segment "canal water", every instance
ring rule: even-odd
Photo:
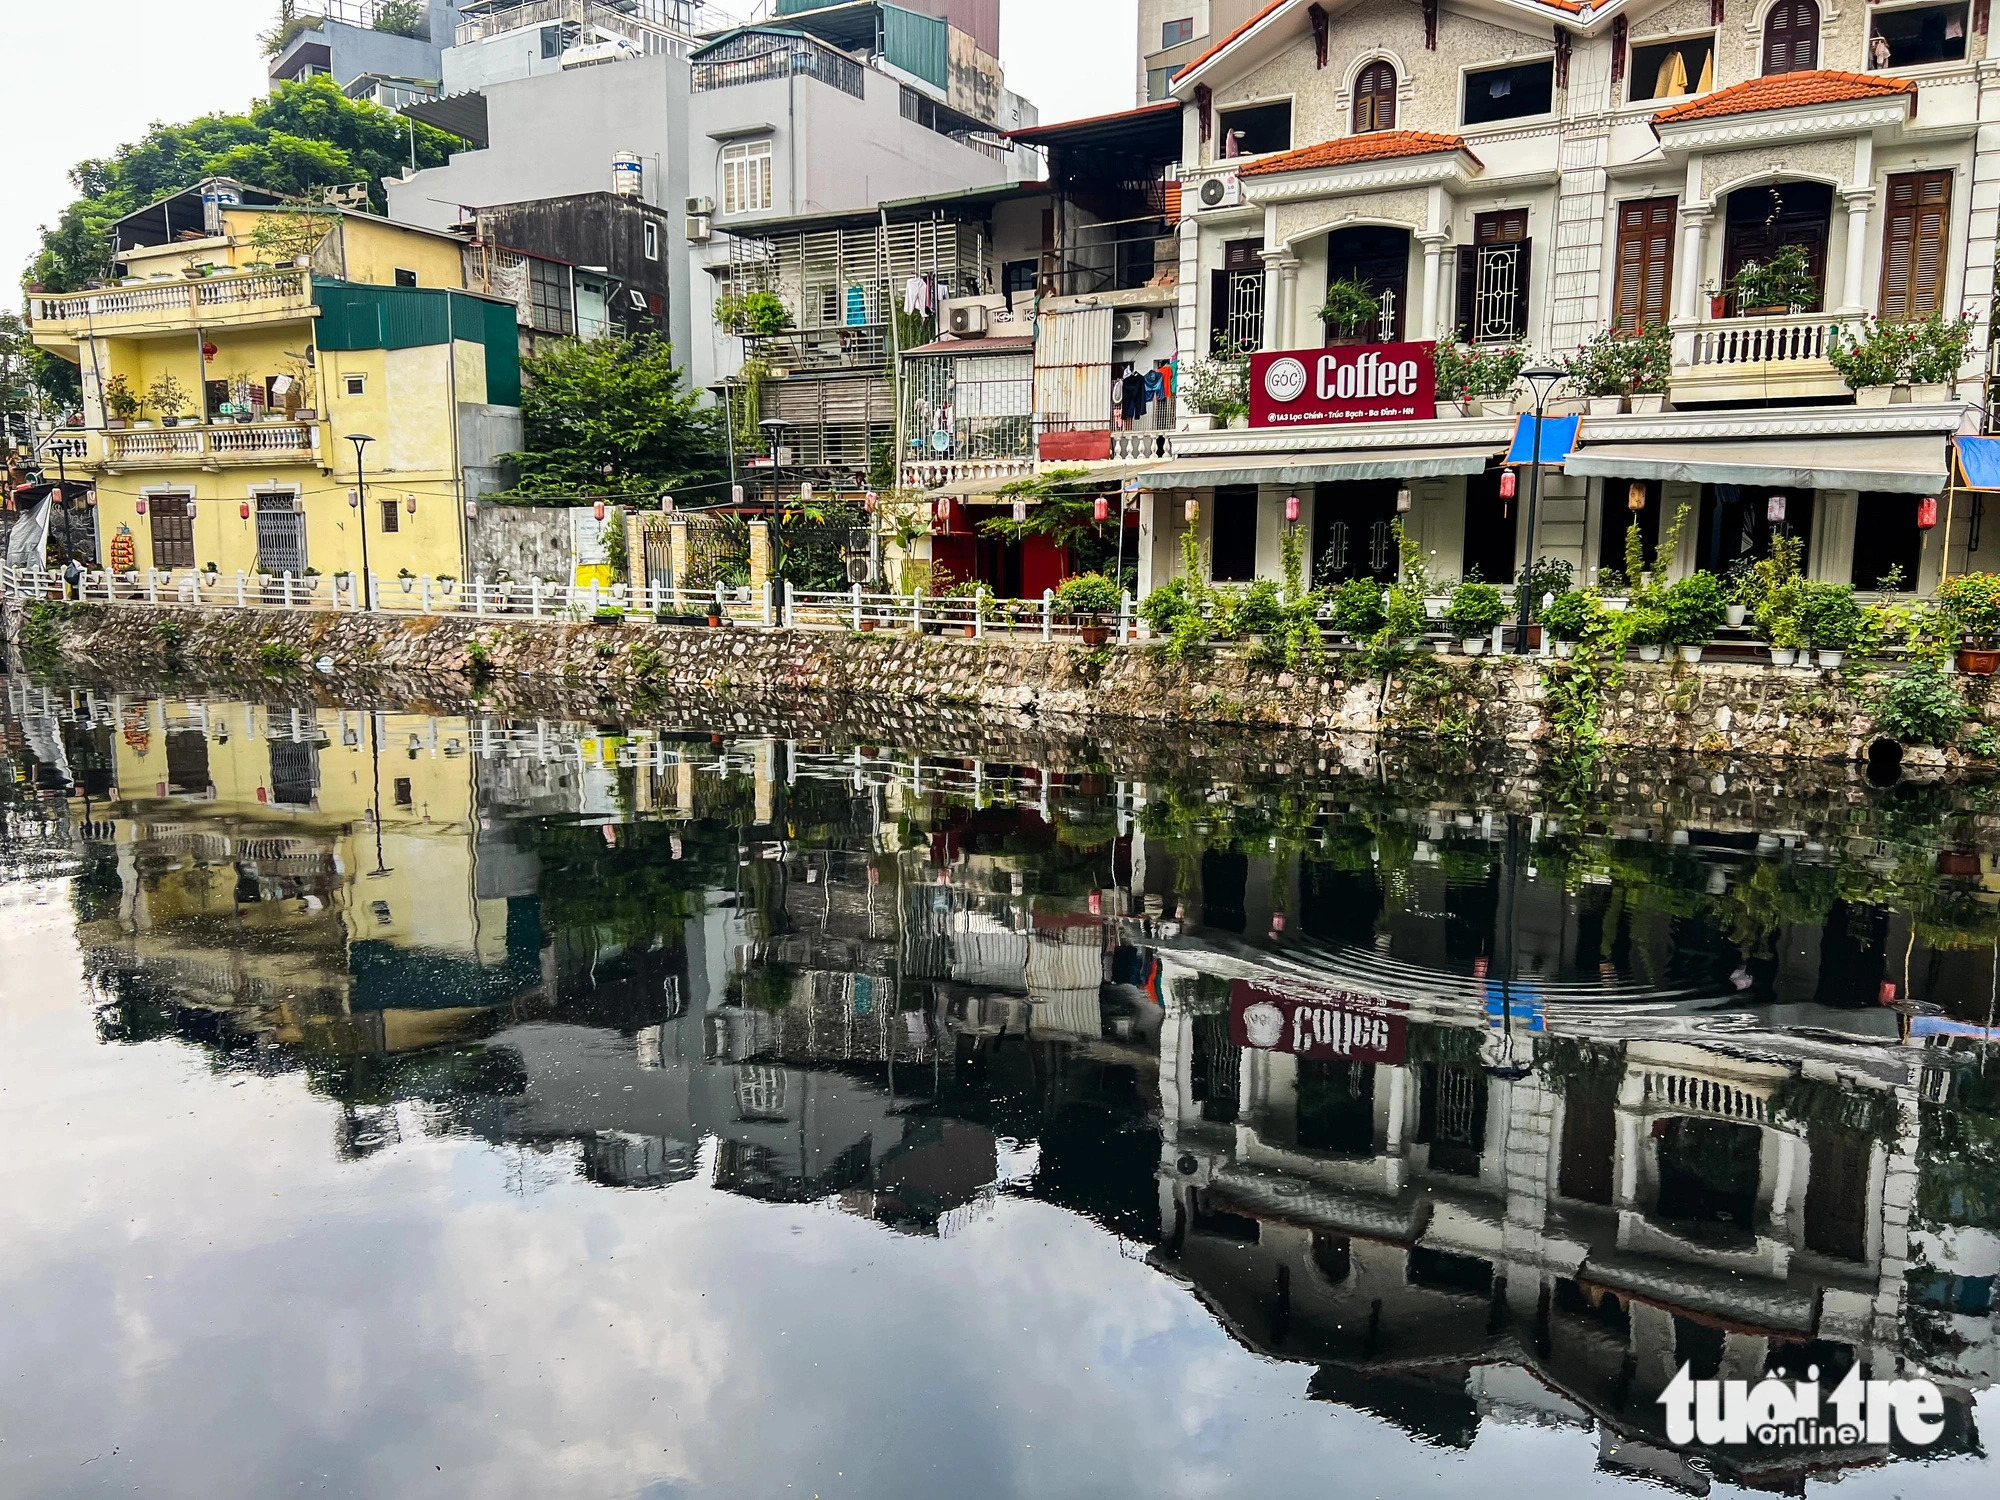
[[[8,689],[0,814],[0,1492],[12,1496],[672,1496],[1729,1494],[1992,1496],[2000,1257],[2000,872],[1993,788],[1869,783],[1844,769],[1693,762],[1617,766],[1589,798],[1559,805],[1532,765],[1404,761],[1352,745],[1083,743],[1054,736],[811,737],[738,719],[651,725],[26,686]],[[1670,1385],[1691,1381],[1928,1381],[1925,1412],[1798,1444],[1675,1428]]]

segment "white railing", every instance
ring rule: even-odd
[[[1707,1115],[1745,1123],[1764,1124],[1769,1122],[1769,1089],[1752,1089],[1737,1083],[1690,1073],[1662,1070],[1644,1070],[1640,1075],[1644,1101],[1652,1108]]]
[[[898,594],[864,591],[857,585],[845,591],[802,591],[786,585],[784,616],[793,627],[954,635],[975,639],[998,637],[1019,641],[1070,640],[1102,632],[1106,642],[1133,642],[1139,638],[1134,602],[1124,595],[1118,613],[1098,616],[1074,616],[1057,607],[1053,591],[1045,591],[1041,599],[998,599],[986,597],[932,597],[922,593]]]
[[[1818,313],[1774,317],[1725,319],[1701,324],[1693,330],[1686,363],[1695,366],[1717,366],[1824,361],[1831,342],[1831,332],[1839,322]]]
[[[1036,465],[1034,458],[1024,456],[1018,458],[965,460],[913,461],[904,465],[905,482],[918,487],[939,488],[955,483],[981,481],[1026,479],[1034,476]]]
[[[33,322],[61,323],[86,319],[97,320],[142,319],[152,315],[193,315],[203,310],[270,302],[304,303],[310,298],[310,270],[304,267],[272,272],[237,272],[224,270],[207,277],[181,278],[72,294],[36,296],[30,299]]]
[[[1152,460],[1169,457],[1171,453],[1171,432],[1166,430],[1150,430],[1130,429],[1112,432],[1112,457],[1114,461]]]
[[[103,435],[107,463],[177,460],[294,458],[318,452],[318,434],[315,424],[269,422],[198,427],[106,431]]]
[[[310,294],[309,269],[299,268],[284,271],[204,278],[193,282],[197,305],[203,308],[232,306],[252,302],[305,300]]]

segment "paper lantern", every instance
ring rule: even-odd
[[[478,505],[476,500],[468,499],[465,503],[465,513],[467,521],[476,521],[478,516]]]
[[[1095,521],[1101,523],[1107,520],[1109,511],[1108,499],[1102,495],[1098,495],[1094,501],[1093,510]]]
[[[1767,520],[1772,523],[1782,523],[1786,518],[1786,497],[1781,494],[1772,494],[1767,501]]]
[[[1499,482],[1499,495],[1504,500],[1510,500],[1515,497],[1518,485],[1517,473],[1512,468],[1503,470]]]
[[[864,494],[864,510],[872,515],[877,510],[878,498],[876,491],[870,490]]]
[[[1628,510],[1635,513],[1643,511],[1647,504],[1647,490],[1644,483],[1635,481],[1628,486],[1628,495],[1627,500]]]
[[[1191,526],[1197,522],[1199,513],[1198,501],[1191,497],[1185,501],[1184,512],[1187,524]]]
[[[604,502],[600,499],[593,504],[592,512],[594,519],[601,522],[606,518],[607,508]]]
[[[1402,488],[1397,492],[1396,501],[1396,508],[1399,513],[1408,513],[1413,507],[1413,494],[1408,488]]]
[[[950,524],[951,516],[951,501],[947,498],[937,500],[935,507],[936,522],[938,526],[948,529]]]
[[[239,514],[240,518],[247,521],[250,517],[251,513],[251,507],[248,501],[246,500],[239,503]]]
[[[136,513],[143,517],[147,512],[147,499],[142,495],[136,499]]]
[[[360,494],[358,489],[354,488],[350,488],[347,492],[347,502],[351,508],[358,508],[360,503]]]
[[[1938,522],[1938,503],[1936,497],[1928,496],[1919,499],[1917,509],[1917,524],[1920,530],[1927,531],[1935,528]]]
[[[661,495],[660,509],[663,514],[671,516],[676,512],[676,503],[674,497],[669,493]]]
[[[1300,499],[1296,494],[1287,496],[1285,503],[1285,518],[1288,523],[1295,523],[1300,519],[1301,507]]]
[[[414,493],[410,493],[406,496],[405,503],[405,508],[408,513],[414,515],[418,507],[418,496]]]

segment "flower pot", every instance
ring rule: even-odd
[[[1688,664],[1697,664],[1702,660],[1703,647],[1699,645],[1682,645],[1678,648],[1681,661]]]
[[[1732,628],[1739,628],[1743,626],[1748,614],[1747,606],[1731,604],[1725,607],[1726,621],[1728,626]]]
[[[1399,644],[1402,651],[1406,653],[1414,653],[1420,649],[1422,642],[1422,636],[1409,636],[1400,639]]]
[[[1642,662],[1658,662],[1663,658],[1664,650],[1663,645],[1652,644],[1637,646],[1637,657]]]
[[[104,425],[106,431],[123,431],[128,429],[130,424],[128,419],[107,418]]]
[[[1895,393],[1895,386],[1869,386],[1856,389],[1854,393],[1856,407],[1873,408],[1889,406]]]
[[[1714,320],[1724,319],[1728,315],[1727,310],[1728,298],[1726,294],[1712,294],[1710,298],[1710,318]]]
[[[1187,432],[1208,432],[1214,430],[1215,420],[1212,414],[1202,413],[1186,413],[1179,418],[1179,430]]]
[[[977,629],[976,625],[968,624],[963,627],[963,633],[965,637],[969,639],[977,637]]]
[[[860,623],[861,630],[865,632],[872,632],[876,630],[878,623],[874,618],[864,618]],[[711,624],[717,623],[711,616]]]
[[[1794,665],[1798,652],[1792,648],[1778,648],[1774,646],[1770,648],[1771,664],[1777,667],[1790,667]]]
[[[1666,394],[1661,391],[1651,393],[1634,393],[1628,399],[1630,411],[1634,414],[1660,414],[1665,410]]]
[[[1099,647],[1109,642],[1110,627],[1102,623],[1083,623],[1079,628],[1079,633],[1084,645],[1088,647]]]
[[[1426,618],[1430,620],[1439,620],[1443,617],[1449,601],[1444,598],[1428,598],[1424,601]]]
[[[1228,425],[1230,430],[1247,430],[1249,426],[1249,420],[1247,416],[1237,416],[1231,418]]]
[[[1441,421],[1458,419],[1466,415],[1462,403],[1447,401],[1438,401],[1435,406],[1435,418]]]
[[[1956,656],[1956,665],[1959,672],[1971,675],[1991,676],[2000,670],[2000,649],[1977,648],[1966,646],[1959,649]]]
[[[1588,414],[1592,416],[1607,416],[1621,414],[1624,407],[1623,396],[1592,396],[1587,398]]]
[[[721,618],[718,614],[710,613],[706,617],[707,628],[720,628]],[[868,622],[863,628],[872,628],[872,622]]]
[[[1909,386],[1909,401],[1913,404],[1942,404],[1950,399],[1951,385],[1947,382],[1914,384]]]
[[[1486,651],[1490,640],[1484,636],[1469,636],[1462,638],[1460,643],[1464,654],[1470,657],[1482,656]]]
[[[1982,872],[1980,854],[1971,850],[1940,850],[1936,858],[1936,871],[1941,876],[1978,879]]]
[[[1564,640],[1558,640],[1553,643],[1553,648],[1555,656],[1562,659],[1567,659],[1573,657],[1576,647],[1576,642]]]
[[[293,420],[303,423],[312,423],[318,421],[318,414],[315,408],[300,407],[293,414]]]

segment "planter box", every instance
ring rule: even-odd
[[[1212,414],[1202,413],[1190,413],[1181,416],[1179,420],[1179,430],[1186,432],[1208,432],[1214,430],[1215,420]]]
[[[1039,458],[1052,462],[1064,461],[1085,462],[1109,460],[1112,450],[1112,433],[1108,427],[1103,429],[1041,433],[1039,440]]]
[[[1628,399],[1630,411],[1634,414],[1660,414],[1665,410],[1666,394],[1661,391],[1651,393],[1634,393]]]
[[[1936,870],[1939,875],[1958,878],[1978,878],[1982,872],[1980,855],[1976,851],[1964,850],[1942,850],[1936,856]]]
[[[1624,407],[1624,398],[1620,396],[1592,396],[1587,398],[1587,413],[1592,416],[1606,416],[1622,414]]]
[[[1909,385],[1909,399],[1912,404],[1941,404],[1951,400],[1951,387],[1949,383],[1928,383]]]
[[[1091,647],[1102,646],[1108,642],[1110,634],[1110,626],[1100,623],[1088,623],[1079,626],[1079,633],[1084,645]]]
[[[1892,386],[1874,386],[1858,388],[1854,392],[1856,407],[1871,408],[1885,407],[1890,404],[1894,396],[1896,388]]]
[[[1641,645],[1636,648],[1638,660],[1642,662],[1657,662],[1662,659],[1665,647],[1658,645]]]
[[[2000,649],[1961,647],[1956,654],[1956,666],[1958,671],[1970,675],[1992,676],[2000,669]]]

